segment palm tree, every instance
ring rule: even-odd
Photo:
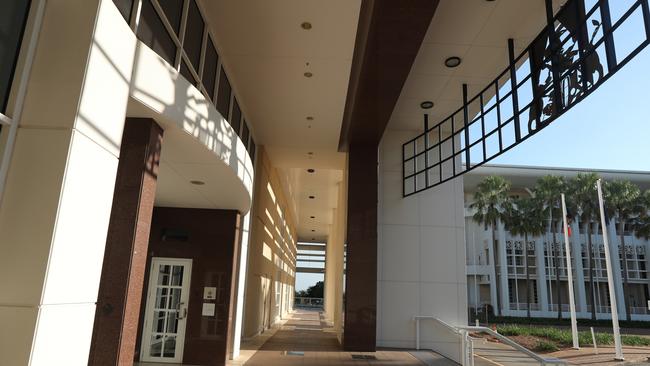
[[[493,248],[491,261],[494,268],[495,277],[497,273],[496,258],[497,247],[496,230],[497,221],[503,218],[503,214],[510,201],[508,194],[511,186],[510,182],[499,176],[488,176],[480,182],[474,195],[474,201],[469,207],[476,210],[473,216],[473,220],[478,224],[482,224],[487,228],[488,224],[491,227]],[[500,290],[499,281],[495,278],[497,307],[495,315],[499,316],[501,312]]]
[[[552,243],[555,267],[556,297],[558,305],[558,319],[562,319],[560,279],[559,262],[558,250],[555,250],[556,236],[556,229],[552,219],[555,217],[561,217],[561,209],[560,198],[561,194],[565,192],[566,188],[566,183],[564,178],[559,176],[548,175],[539,179],[534,189],[535,197],[541,201],[546,214],[549,218],[548,230],[552,232]]]
[[[505,219],[506,226],[511,234],[523,236],[524,240],[523,248],[525,256],[526,290],[527,312],[527,318],[531,317],[530,307],[531,303],[531,290],[532,288],[530,278],[529,264],[528,237],[529,235],[534,237],[543,234],[544,230],[545,215],[542,208],[542,202],[535,198],[519,198],[506,210]]]
[[[638,207],[640,203],[641,192],[638,186],[628,181],[615,180],[605,184],[604,188],[606,196],[605,200],[606,208],[609,217],[617,217],[618,221],[620,242],[620,255],[622,260],[623,266],[622,270],[623,274],[623,283],[624,305],[626,309],[627,320],[631,322],[630,304],[628,298],[629,290],[627,256],[625,246],[624,232],[625,226],[633,220],[639,211]]]
[[[640,200],[640,205],[636,208],[638,209],[637,216],[633,223],[634,227],[635,236],[642,238],[646,240],[650,240],[650,190],[648,190],[643,193]]]
[[[596,320],[596,297],[594,285],[594,265],[592,235],[592,223],[599,212],[596,185],[596,183],[599,178],[597,174],[593,173],[579,173],[575,178],[569,181],[568,186],[569,196],[568,194],[570,208],[585,226],[586,224],[587,232],[589,267],[589,279],[591,290],[591,314],[592,320]]]

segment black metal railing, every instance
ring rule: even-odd
[[[614,3],[619,6],[613,17],[608,0],[569,0],[554,16],[550,0],[546,0],[547,26],[516,58],[513,40],[508,40],[509,66],[488,85],[469,100],[467,86],[463,85],[463,106],[440,122],[429,128],[425,117],[425,131],[402,145],[403,175],[403,196],[405,197],[441,184],[465,173],[499,156],[538,132],[590,94],[638,54],[650,41],[650,0],[622,1]]]

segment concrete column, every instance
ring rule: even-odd
[[[128,119],[125,127],[109,226],[97,304],[98,310],[95,315],[89,365],[128,365],[132,363],[135,349],[148,245],[160,158],[162,135],[162,129],[151,119]]]
[[[0,365],[87,365],[103,257],[111,208],[136,40],[125,42],[131,31],[111,1],[101,0],[53,0],[47,2],[24,105],[8,173],[3,201],[0,207],[0,286],[3,290],[0,295]]]
[[[509,291],[508,284],[508,268],[507,264],[506,241],[506,233],[504,224],[499,220],[497,227],[498,227],[498,240],[499,242],[497,255],[499,259],[500,267],[499,269],[500,273],[500,278],[501,306],[506,315],[510,313]]]
[[[582,258],[582,250],[580,228],[579,220],[576,218],[571,226],[572,235],[570,239],[573,253],[572,257],[574,278],[575,278],[574,284],[574,288],[576,292],[576,296],[575,299],[578,310],[582,315],[584,317],[588,316],[586,299],[585,280]]]
[[[549,304],[547,286],[547,278],[545,265],[544,244],[544,236],[540,237],[535,237],[535,248],[536,258],[535,256],[537,271],[537,283],[538,297],[540,304],[540,310],[543,312],[549,312]]]
[[[626,300],[624,295],[622,271],[620,259],[625,259],[625,248],[620,248],[620,238],[617,234],[616,229],[616,219],[611,219],[607,224],[607,230],[609,237],[609,243],[612,267],[613,277],[615,289],[615,293],[618,309],[618,314],[620,319],[625,319],[627,315],[625,303]],[[619,253],[619,247],[622,252],[623,253]]]

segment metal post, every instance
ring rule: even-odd
[[[429,138],[429,132],[428,134],[429,126],[428,115],[426,112],[424,115],[424,156],[425,164],[424,168],[425,178],[425,187],[429,188],[429,163],[428,158]],[[417,165],[417,157],[415,162]],[[416,178],[417,181],[417,175]]]
[[[592,338],[593,347],[596,355],[597,353],[598,355],[598,349],[597,347],[595,335],[593,327],[590,327],[591,334]]]
[[[469,123],[468,100],[468,88],[467,84],[463,84],[462,87],[463,105],[464,127],[465,146],[466,164],[466,169],[469,169],[471,165],[470,156],[470,148]]]
[[[521,138],[520,126],[519,111],[518,99],[517,86],[516,67],[514,51],[514,39],[508,39],[509,65],[510,76],[511,86],[511,92],[513,108],[513,121],[515,129],[515,134],[516,142],[519,142]]]
[[[566,204],[565,199],[565,195],[561,193],[561,198],[563,217],[563,225],[565,245],[566,257],[567,277],[569,297],[570,311],[573,346],[574,349],[579,349],[579,345],[577,325],[575,303],[573,284],[573,278],[570,249],[568,229]],[[561,307],[561,304],[557,305]]]
[[[608,280],[608,285],[611,308],[611,313],[613,329],[616,353],[615,360],[624,360],[621,342],[616,299],[615,294],[615,290],[613,280],[613,273],[611,263],[611,258],[608,240],[607,227],[605,217],[601,179],[598,179],[596,185],[597,185],[600,213],[606,263],[606,267]]]
[[[416,350],[419,350],[420,348],[420,319],[416,317]]]

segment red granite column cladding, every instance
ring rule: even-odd
[[[237,264],[240,235],[239,229],[240,217],[237,211],[228,210],[179,208],[155,207],[153,217],[147,263],[147,279],[152,257],[183,258],[192,259],[192,269],[183,359],[183,364],[214,366],[224,365],[229,352],[233,314],[235,306],[235,300]],[[216,306],[216,316],[202,316],[202,302],[214,302]],[[203,299],[203,287],[217,287],[217,299],[213,301]],[[140,319],[144,319],[144,310],[147,294],[143,292]],[[142,321],[140,321],[139,338],[142,332]],[[170,232],[181,235],[164,235]]]
[[[122,141],[112,208],[100,283],[89,361],[89,365],[98,366],[132,365],[138,326],[139,311],[143,285],[146,257],[161,149],[163,130],[151,119],[128,118],[125,124]]]
[[[377,208],[378,186],[377,161],[378,150],[376,145],[371,144],[362,146],[353,145],[349,146],[348,187],[346,282],[344,338],[344,348],[349,351],[357,351],[374,352],[376,347],[377,267]]]

